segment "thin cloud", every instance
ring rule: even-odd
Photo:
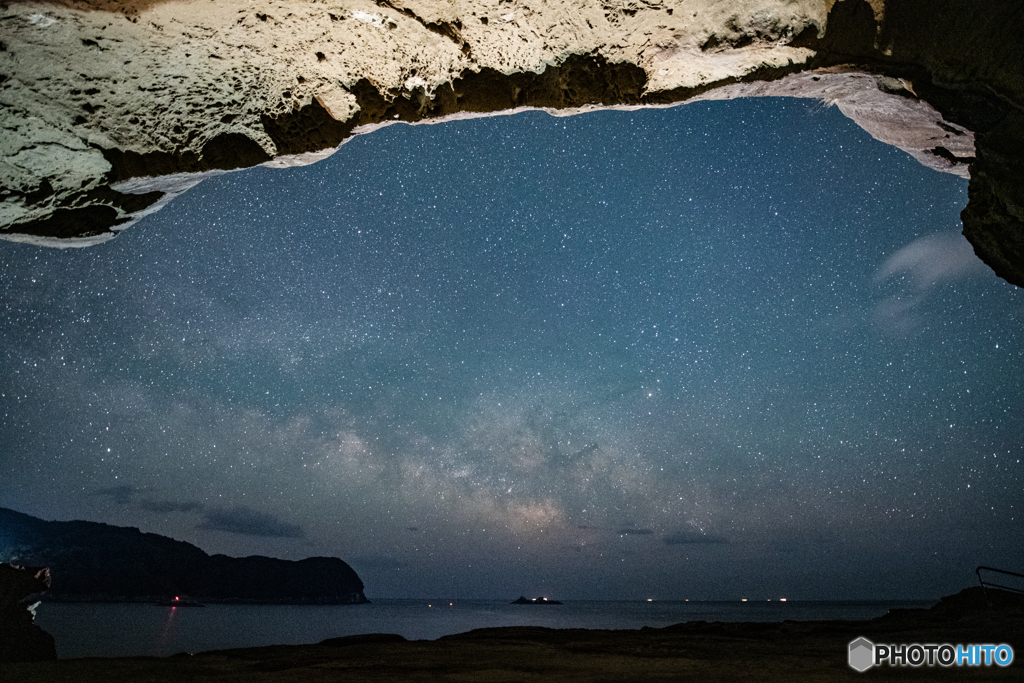
[[[642,529],[627,528],[616,530],[616,533],[623,536],[627,535],[646,536],[653,535],[653,530],[641,528]]]
[[[912,296],[893,297],[878,303],[874,311],[874,321],[884,330],[890,333],[901,335],[909,335],[924,325],[926,319],[921,310],[921,304],[925,301],[926,297],[922,295]]]
[[[146,493],[151,491],[153,487],[136,487],[129,485],[120,485],[111,487],[101,488],[94,491],[94,495],[110,498],[111,502],[120,505],[126,505],[134,502],[135,496],[141,493]]]
[[[204,512],[204,521],[196,527],[197,529],[220,531],[242,535],[287,538],[302,538],[305,534],[300,526],[285,521],[272,514],[253,510],[243,506],[227,509],[214,509]]]
[[[943,284],[992,273],[990,269],[976,256],[970,243],[960,234],[942,233],[919,238],[899,250],[885,261],[873,277],[876,284],[882,284],[901,275],[906,284],[902,291],[878,303],[874,310],[874,320],[888,331],[900,334],[912,333],[925,322],[922,306],[933,289]]]
[[[972,246],[962,235],[945,233],[932,235],[920,238],[902,248],[884,262],[875,275],[876,282],[884,282],[899,273],[905,273],[915,290],[922,292],[943,283],[989,273],[990,269],[975,254]]]
[[[143,510],[163,513],[172,512],[183,512],[183,513],[200,511],[204,507],[201,503],[190,501],[182,502],[167,500],[144,499],[139,501],[138,507]]]
[[[722,536],[691,531],[682,531],[669,534],[663,537],[663,542],[667,545],[685,545],[708,544],[726,544],[728,541]]]
[[[162,499],[147,498],[139,498],[145,494],[152,494],[156,489],[152,486],[139,487],[128,485],[120,485],[116,486],[101,488],[94,491],[93,495],[109,498],[112,503],[119,505],[133,505],[139,509],[148,511],[165,513],[170,512],[194,512],[202,510],[202,504],[192,501],[174,501]]]

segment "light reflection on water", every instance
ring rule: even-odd
[[[925,608],[934,603],[918,601],[886,602],[684,602],[566,601],[565,605],[545,606],[510,605],[505,601],[481,600],[377,600],[370,605],[342,606],[252,605],[211,605],[203,607],[168,607],[134,603],[128,604],[42,603],[37,610],[36,623],[55,637],[59,658],[98,656],[167,656],[177,653],[283,644],[315,643],[328,638],[365,633],[397,633],[409,639],[433,639],[478,628],[509,626],[540,626],[554,628],[631,629],[666,626],[687,621],[865,620],[881,616],[890,608]]]
[[[164,614],[162,625],[156,647],[157,653],[165,653],[172,649],[174,645],[175,625],[179,611],[177,607],[173,606],[163,608]]]

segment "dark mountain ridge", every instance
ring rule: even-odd
[[[339,558],[313,557],[296,562],[259,556],[239,558],[208,554],[189,543],[132,528],[85,521],[58,522],[45,520],[0,507],[0,562],[51,568],[52,583],[44,598],[50,601],[138,601],[161,600],[180,595],[207,602],[358,604],[368,602],[363,592],[363,583],[353,569]]]

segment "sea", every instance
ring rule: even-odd
[[[280,605],[223,605],[171,607],[137,603],[41,603],[36,609],[36,623],[55,638],[58,658],[133,656],[159,656],[281,644],[312,644],[329,638],[368,633],[394,633],[411,640],[432,639],[482,628],[516,626],[536,626],[553,628],[620,629],[658,628],[685,622],[781,622],[787,620],[866,620],[882,616],[890,609],[929,608],[935,601],[839,602],[814,601],[708,602],[567,600],[561,605],[514,605],[505,600],[401,599],[378,599],[369,604],[344,606]]]

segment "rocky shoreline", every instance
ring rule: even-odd
[[[592,681],[771,680],[832,681],[866,675],[875,680],[1019,680],[1023,660],[1007,665],[893,667],[883,664],[861,675],[848,665],[848,644],[863,636],[874,643],[1009,644],[1016,653],[1024,652],[1024,601],[1020,596],[972,587],[925,610],[896,610],[871,621],[752,623],[693,622],[662,628],[618,631],[521,627],[482,629],[429,641],[409,641],[392,633],[333,638],[314,645],[277,646],[185,654],[170,657],[94,658],[0,665],[0,680],[35,681],[236,681],[445,681]]]

